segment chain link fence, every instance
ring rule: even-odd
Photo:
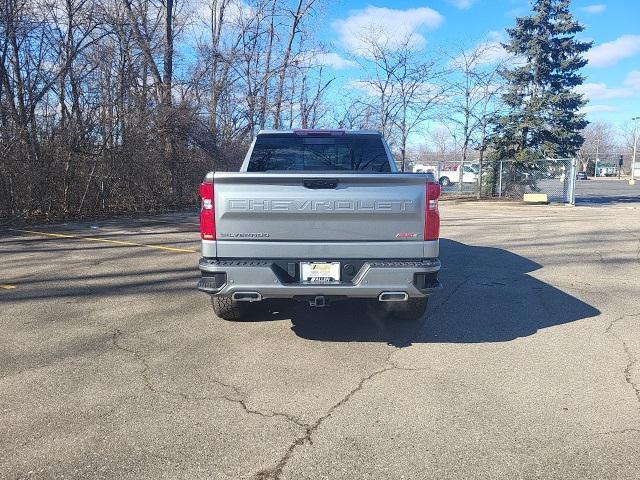
[[[488,193],[498,197],[521,199],[528,193],[543,193],[547,195],[549,201],[555,203],[575,203],[576,162],[571,158],[563,159],[546,159],[533,162],[523,163],[512,161],[499,161],[489,166],[490,170],[488,178],[482,180],[486,183],[490,183],[491,189]],[[496,176],[496,181],[487,182],[492,176]]]
[[[443,196],[457,195],[514,199],[522,200],[524,195],[528,193],[541,193],[546,194],[549,202],[574,204],[575,200],[575,186],[577,171],[575,158],[564,158],[562,159],[542,159],[532,162],[519,162],[512,160],[504,160],[484,163],[482,167],[482,175],[478,162],[465,163],[461,175],[459,163],[447,162],[437,162],[430,165],[422,164],[413,165],[413,172],[431,172],[441,183]]]

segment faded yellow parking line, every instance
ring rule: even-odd
[[[134,242],[108,239],[96,237],[87,237],[78,235],[53,233],[29,230],[15,229],[9,229],[18,232],[44,236],[55,238],[72,239],[82,240],[94,242],[107,243],[128,246],[143,247],[168,251],[179,253],[197,253],[197,250],[165,246],[150,244],[146,244]]]
[[[143,221],[154,222],[171,224],[176,225],[187,225],[198,226],[201,224],[192,222],[172,221],[166,220],[152,219],[148,219],[142,218],[144,219],[138,219],[138,221]]]
[[[16,287],[15,285],[5,284],[0,284],[0,289],[7,289],[5,290],[15,289]]]

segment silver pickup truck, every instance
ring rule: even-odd
[[[441,188],[431,174],[404,174],[398,172],[388,147],[380,133],[372,131],[315,130],[261,131],[252,144],[239,173],[209,173],[200,187],[201,204],[200,225],[202,244],[198,289],[211,295],[214,311],[220,318],[240,321],[254,302],[275,298],[305,301],[314,307],[321,307],[330,302],[355,298],[384,302],[385,309],[401,319],[414,320],[424,316],[429,295],[440,286],[437,277],[440,268],[438,199]]]

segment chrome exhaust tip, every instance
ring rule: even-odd
[[[256,292],[234,292],[232,295],[232,300],[239,302],[254,302],[261,301],[262,297],[260,293]]]
[[[379,295],[378,300],[382,302],[399,302],[408,300],[408,295],[406,292],[402,292],[398,291],[399,292],[383,292]]]

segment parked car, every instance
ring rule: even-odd
[[[198,289],[211,295],[215,315],[228,320],[241,320],[253,302],[274,298],[305,301],[312,307],[322,307],[333,301],[356,298],[384,303],[397,319],[415,320],[424,316],[429,296],[440,287],[437,277],[440,269],[438,199],[441,189],[432,174],[399,173],[385,141],[379,132],[361,131],[292,130],[259,132],[251,146],[239,173],[217,172],[208,174],[200,187],[201,205],[200,226],[202,243],[201,274]]]
[[[577,172],[577,177],[575,177],[579,180],[588,180],[587,172],[583,171],[579,171],[581,172]]]
[[[438,177],[439,184],[445,187],[454,183],[458,183],[460,179],[459,165],[457,165],[453,168],[439,171]],[[472,164],[463,166],[463,174],[462,183],[477,183],[479,169],[477,165]]]
[[[437,165],[435,166],[417,164],[413,166],[413,171],[417,173],[433,173],[436,177],[442,186],[446,187],[458,182],[460,177],[459,170],[459,164],[445,165],[445,168],[439,170]],[[464,166],[463,183],[477,183],[477,177],[479,172],[479,168],[478,164],[467,164]]]

